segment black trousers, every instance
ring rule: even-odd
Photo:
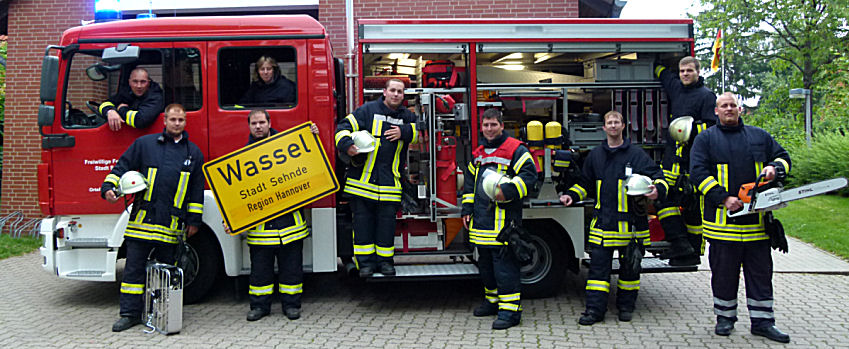
[[[351,202],[353,217],[354,243],[354,252],[358,268],[366,266],[374,267],[378,262],[392,262],[394,255],[394,240],[396,224],[396,213],[400,207],[400,203],[390,202],[378,202],[358,197],[354,197]]]
[[[699,255],[703,250],[701,211],[698,207],[690,207],[684,206],[683,212],[679,207],[677,202],[667,200],[656,202],[655,207],[658,212],[658,217],[665,234],[665,240],[670,241],[681,239],[686,240]]]
[[[586,289],[586,311],[604,315],[607,309],[608,297],[610,290],[610,276],[612,269],[613,254],[615,250],[619,251],[620,268],[616,304],[619,311],[633,312],[640,285],[640,276],[641,268],[638,263],[632,267],[630,263],[625,263],[624,259],[626,247],[604,247],[593,244],[590,253],[591,258]],[[638,246],[637,258],[641,260],[642,248]]]
[[[513,253],[505,246],[482,246],[478,245],[477,248],[479,256],[478,267],[485,290],[485,296],[490,303],[494,303],[496,293],[499,310],[498,317],[507,320],[519,320],[521,313],[521,287],[519,263]]]
[[[174,264],[176,260],[177,245],[131,238],[127,238],[125,241],[127,251],[126,260],[120,292],[119,302],[120,306],[120,316],[125,317],[136,317],[140,318],[144,310],[144,296],[146,276],[146,267],[149,256],[156,261],[167,264]]]
[[[278,270],[277,281],[277,288],[281,298],[283,309],[301,307],[301,297],[303,290],[303,238],[284,245],[268,246],[250,246],[251,269],[249,291],[251,310],[256,308],[270,311],[275,286],[274,263],[276,257]]]
[[[774,325],[772,276],[773,267],[770,244],[769,240],[742,243],[721,241],[710,239],[709,252],[709,260],[711,271],[711,286],[714,298],[714,311],[717,317],[723,317],[733,321],[737,321],[737,295],[739,284],[739,276],[742,265],[747,301],[752,327],[755,328]]]

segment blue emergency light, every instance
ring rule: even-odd
[[[95,0],[95,22],[98,23],[114,21],[122,19],[122,12],[119,5],[119,0]]]

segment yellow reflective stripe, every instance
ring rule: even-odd
[[[399,170],[400,164],[400,158],[402,149],[404,145],[404,143],[402,140],[398,140],[393,158],[392,167],[392,172],[394,176],[395,179],[400,178],[400,174]]]
[[[702,132],[706,129],[708,125],[704,123],[701,123],[697,124],[697,134],[698,134]]]
[[[703,231],[703,229],[702,225],[694,225],[696,226],[691,225],[687,225],[685,224],[688,233],[696,235],[701,235]]]
[[[122,281],[121,285],[120,290],[121,293],[130,294],[138,294],[140,295],[144,293],[144,284],[137,284],[123,283]]]
[[[763,169],[764,165],[763,162],[757,162],[756,160],[755,165],[755,174],[760,174]]]
[[[278,288],[280,293],[283,294],[298,294],[303,293],[303,285],[302,283],[294,285],[278,284]]]
[[[466,203],[473,204],[474,202],[474,195],[473,193],[469,193],[467,194],[463,194],[462,201],[463,204],[468,204]]]
[[[698,189],[701,193],[706,194],[714,187],[718,185],[718,183],[713,176],[709,176],[699,184]]]
[[[780,163],[783,165],[785,172],[789,172],[790,170],[790,164],[785,160],[781,158],[777,158],[773,161],[776,162]]]
[[[268,284],[270,285],[259,286],[249,285],[249,294],[254,296],[271,295],[273,292],[273,284]]]
[[[587,290],[592,290],[604,292],[609,292],[609,282],[598,280],[587,280],[586,289]]]
[[[390,247],[388,247],[376,246],[376,253],[378,256],[385,257],[390,257],[394,256],[394,246]]]
[[[600,180],[596,180],[596,204],[594,208],[597,209],[601,209],[601,193],[602,181]]]
[[[473,164],[473,163],[470,162],[468,165],[468,168],[471,175],[474,176],[476,175],[477,169]]]
[[[528,152],[524,152],[516,162],[514,165],[513,169],[516,174],[520,173],[521,168],[524,166],[525,162],[529,161],[533,161],[532,158]]]
[[[357,255],[366,255],[375,253],[375,244],[361,245],[354,244],[353,246],[354,254]]]
[[[335,143],[338,148],[340,140],[344,138],[345,137],[350,137],[351,133],[350,131],[346,130],[341,130],[335,134]]]
[[[136,230],[128,227],[125,231],[125,237],[131,237],[140,239],[145,240],[158,241],[175,244],[177,241],[176,237],[169,236],[159,233],[152,232],[140,230]]]
[[[136,217],[132,222],[138,223],[142,223],[143,222],[146,215],[146,210],[142,209],[141,208],[136,216]]]
[[[178,183],[177,190],[175,193],[173,206],[177,208],[181,208],[185,197],[186,191],[188,184],[190,173],[186,172],[180,172],[180,178]]]
[[[570,161],[562,160],[554,160],[554,166],[557,167],[565,167],[563,168],[569,167],[571,162]]]
[[[145,201],[151,201],[153,191],[157,173],[157,168],[153,167],[149,167],[148,170],[147,177],[148,187],[145,193],[144,198]]]
[[[624,180],[619,179],[617,185],[617,208],[619,212],[628,212],[628,198],[626,193]]]
[[[359,131],[359,125],[356,119],[353,114],[348,114],[346,117],[346,121],[347,119],[350,124],[352,129],[352,132],[356,132]]]
[[[586,191],[583,187],[578,184],[574,184],[569,190],[577,194],[579,198],[579,202],[585,199],[587,195]]]
[[[499,310],[503,310],[510,311],[518,312],[520,307],[518,304],[508,303],[499,303]]]
[[[109,173],[104,180],[105,183],[111,183],[113,186],[117,187],[120,179],[121,178],[114,174]]]
[[[524,181],[521,177],[517,176],[511,179],[511,181],[516,187],[519,193],[519,199],[524,198],[527,194],[527,187]]]
[[[489,289],[485,287],[484,288],[485,294],[497,295],[497,288],[493,289]]]
[[[99,107],[99,113],[102,114],[104,113],[104,109],[107,107],[115,107],[115,106],[112,102],[108,101],[104,101]],[[107,116],[103,115],[104,118]]]
[[[720,185],[728,191],[729,189],[729,184],[728,179],[729,181],[728,170],[728,164],[718,164],[717,167],[717,176],[716,178]]]
[[[203,212],[203,204],[195,203],[189,203],[188,206],[188,211],[189,213],[193,213],[202,214]]]
[[[414,144],[417,142],[418,138],[418,132],[416,128],[416,124],[414,123],[411,124],[412,130],[412,132],[413,136],[411,142],[410,140],[410,144]]]
[[[653,183],[656,187],[659,186],[663,186],[667,192],[669,191],[669,187],[666,181],[662,179],[655,179],[653,182]]]
[[[511,302],[520,301],[520,293],[514,293],[512,294],[498,295],[499,300],[502,302]]]
[[[680,216],[681,214],[679,207],[675,206],[671,207],[669,207],[662,209],[658,211],[658,218],[662,220],[663,219],[674,216]]]
[[[138,112],[133,110],[131,110],[126,113],[126,123],[130,126],[134,128],[136,127],[135,124],[135,118]]]
[[[617,285],[619,289],[624,290],[639,290],[640,288],[640,280],[631,281],[627,281],[619,280]]]

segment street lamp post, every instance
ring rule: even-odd
[[[812,125],[812,112],[811,93],[811,89],[797,88],[789,90],[789,94],[790,98],[805,98],[805,129],[807,145],[810,149],[811,145]]]

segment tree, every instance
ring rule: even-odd
[[[775,60],[786,62],[800,73],[804,88],[811,89],[815,84],[814,77],[836,59],[847,54],[849,47],[846,40],[849,29],[847,25],[847,8],[844,0],[699,0],[710,9],[700,13],[695,19],[705,28],[722,29],[726,39],[726,49],[743,53],[743,57],[752,57],[761,62],[771,62]]]

